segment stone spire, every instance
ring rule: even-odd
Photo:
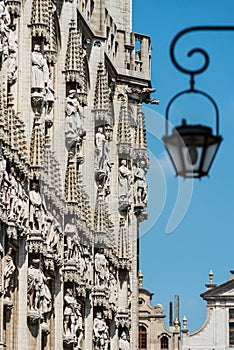
[[[54,152],[51,149],[50,138],[46,136],[45,141],[45,147],[43,161],[43,171],[41,177],[42,182],[43,186],[43,193],[48,203],[53,203],[60,210],[61,214],[64,210],[64,198],[62,190],[62,184],[60,172],[60,167],[58,161],[56,160]]]
[[[73,154],[69,153],[68,156],[68,161],[66,173],[65,192],[65,199],[68,205],[68,214],[75,214],[79,223],[79,228],[87,238],[89,236],[91,228],[91,209],[89,203],[89,199],[87,194],[84,188],[83,179],[81,173],[77,169],[76,159]]]
[[[40,174],[41,176],[40,172],[43,165],[44,147],[42,124],[41,118],[35,117],[34,120],[33,128],[31,137],[30,152],[30,164],[33,175],[39,180]]]
[[[49,39],[48,44],[45,48],[45,54],[47,61],[47,63],[53,65],[56,63],[57,53],[57,37],[55,19],[56,7],[54,3],[50,0],[49,3]]]
[[[109,216],[107,205],[104,199],[104,195],[102,189],[98,189],[95,209],[94,216],[94,223],[95,239],[95,243],[98,245],[104,246],[109,248],[112,245],[113,241],[111,242],[109,234],[111,233],[113,226],[113,224],[110,219],[110,214]]]
[[[49,16],[50,16],[49,10],[50,0],[33,0],[32,7],[31,23],[32,35],[34,37],[41,37],[46,41],[44,42],[49,42],[50,37],[49,28],[50,24],[50,20]]]
[[[145,127],[144,114],[142,111],[142,105],[140,104],[138,104],[137,109],[137,121],[135,129],[135,148],[138,149],[145,149],[147,148],[146,137],[146,131]]]
[[[130,249],[129,244],[129,240],[128,231],[126,226],[126,222],[125,218],[121,218],[120,221],[119,231],[118,242],[118,248],[117,253],[121,267],[121,268],[125,269],[129,267]]]
[[[89,199],[84,187],[83,178],[80,172],[78,170],[77,175],[77,192],[78,212],[78,219],[83,222],[85,226],[84,228],[87,232],[87,229],[90,229],[90,224],[92,220],[91,215],[91,210],[89,202]]]
[[[145,117],[143,112],[142,111],[142,105],[140,102],[137,107],[137,122],[135,128],[134,143],[135,143],[134,147],[133,156],[135,163],[139,165],[143,160],[145,166],[143,167],[148,168],[149,166],[149,161],[147,149],[146,134],[145,121]]]
[[[98,66],[97,72],[97,76],[95,89],[94,108],[94,109],[96,113],[96,119],[98,119],[108,111],[109,107],[109,90],[106,71],[105,70],[104,65],[101,61]]]
[[[68,160],[66,174],[65,180],[66,178],[65,187],[65,198],[68,204],[73,205],[77,204],[77,186],[76,169],[76,165],[74,157],[72,154],[68,154]]]
[[[0,136],[1,140],[7,141],[8,137],[8,115],[7,104],[6,89],[6,85],[3,81],[2,84],[0,81]]]
[[[127,102],[124,101],[121,106],[120,109],[119,119],[117,135],[118,139],[118,146],[119,154],[125,155],[129,155],[131,151],[131,129],[129,121],[129,115],[127,106]]]
[[[68,40],[66,56],[65,70],[64,72],[66,77],[66,81],[75,83],[77,88],[77,94],[79,98],[80,105],[86,105],[87,101],[87,81],[85,65],[84,56],[84,51],[82,45],[82,39],[80,31],[77,30],[76,26],[75,21],[71,21],[69,32],[69,36]]]

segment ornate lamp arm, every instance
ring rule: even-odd
[[[174,96],[172,98],[169,102],[166,109],[166,135],[168,135],[168,127],[169,111],[172,104],[177,98],[184,94],[195,93],[202,95],[210,101],[213,106],[215,110],[216,120],[216,135],[220,134],[219,133],[219,112],[218,107],[214,99],[210,95],[203,91],[194,88],[195,84],[195,75],[201,74],[206,70],[209,65],[210,60],[208,53],[204,49],[200,48],[195,48],[189,51],[186,56],[190,57],[194,55],[194,54],[198,54],[202,55],[204,60],[202,66],[196,69],[189,69],[184,67],[180,64],[176,58],[175,54],[175,50],[177,42],[179,41],[181,37],[189,33],[199,31],[234,31],[234,26],[194,26],[185,29],[181,31],[176,35],[172,41],[170,48],[170,56],[173,63],[176,68],[183,73],[190,75],[190,88],[186,90],[182,91],[178,93]]]
[[[171,44],[170,49],[170,56],[173,63],[178,70],[186,74],[189,74],[193,79],[195,75],[200,74],[206,70],[209,64],[209,56],[205,50],[200,48],[195,48],[189,51],[187,55],[190,57],[197,53],[202,55],[204,57],[204,61],[203,65],[199,68],[194,70],[185,68],[181,65],[178,62],[175,56],[175,47],[177,43],[178,40],[184,35],[191,32],[200,31],[234,31],[234,26],[194,26],[185,29],[179,32],[174,38]]]

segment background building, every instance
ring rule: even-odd
[[[179,318],[179,297],[175,295],[174,308],[174,318],[173,315],[173,307],[171,302],[170,304],[170,311],[169,330],[165,324],[165,317],[163,305],[159,304],[155,306],[151,305],[151,301],[154,294],[143,288],[142,283],[143,276],[140,272],[139,277],[139,344],[139,349],[159,350],[164,349],[173,350],[177,350],[181,349],[181,334]]]
[[[151,97],[150,68],[151,45],[149,37],[132,32],[132,6],[130,0],[88,0],[84,1],[68,0],[5,0],[0,2],[0,199],[1,248],[0,349],[92,349],[99,350],[138,349],[138,238],[139,222],[147,217],[147,188],[145,174],[149,165],[147,151],[142,102],[156,103]]]
[[[218,286],[213,283],[213,273],[210,271],[210,280],[207,285],[207,291],[201,294],[201,296],[207,303],[207,315],[206,320],[200,329],[194,332],[189,334],[186,328],[186,323],[183,330],[183,343],[182,350],[211,349],[228,349],[234,347],[234,278],[233,271],[231,271],[232,274],[228,281]]]

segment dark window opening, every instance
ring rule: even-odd
[[[139,349],[147,349],[147,331],[145,327],[144,326],[140,326],[139,329]]]

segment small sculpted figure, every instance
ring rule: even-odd
[[[122,201],[127,201],[127,203],[130,199],[131,189],[131,173],[129,169],[127,167],[127,162],[125,159],[121,161],[121,164],[119,168],[119,199]]]
[[[138,167],[135,172],[134,176],[134,180],[135,196],[135,203],[140,203],[147,204],[148,196],[146,179],[145,178],[145,173],[144,168],[143,170],[143,164],[141,164],[142,167]]]
[[[119,350],[128,350],[130,349],[130,345],[128,339],[127,341],[127,336],[125,332],[122,332],[119,342]]]
[[[35,43],[34,48],[32,54],[32,77],[31,82],[32,92],[36,92],[40,93],[44,92],[44,90],[48,82],[49,74],[48,67],[46,59],[42,56],[40,45],[36,44]]]
[[[40,267],[40,259],[32,259],[32,263],[28,269],[28,305],[29,311],[39,311],[45,314],[51,311],[52,307],[52,298],[51,293],[47,284],[47,279],[42,271]]]
[[[83,319],[81,311],[81,305],[73,295],[72,290],[71,288],[67,288],[64,298],[65,307],[64,312],[64,336],[70,336],[77,337],[78,346],[77,344],[78,349],[81,349],[81,344],[83,337]]]
[[[66,145],[68,150],[71,150],[75,148],[79,149],[82,143],[82,139],[83,139],[86,133],[84,129],[80,113],[79,107],[79,103],[77,97],[76,91],[74,90],[69,90],[65,103],[66,122],[65,131]]]
[[[4,297],[6,297],[10,298],[10,292],[12,288],[12,283],[16,267],[14,263],[12,255],[13,251],[11,247],[10,247],[7,252],[3,259],[4,269]]]
[[[95,255],[95,262],[94,260],[95,268],[95,283],[97,287],[102,287],[102,288],[107,286],[108,278],[108,270],[107,261],[104,254],[101,252],[97,252]]]
[[[94,349],[97,350],[107,350],[108,348],[109,338],[109,334],[108,327],[105,321],[102,317],[102,316],[101,312],[97,312],[95,317],[94,320],[93,330],[94,334]]]

